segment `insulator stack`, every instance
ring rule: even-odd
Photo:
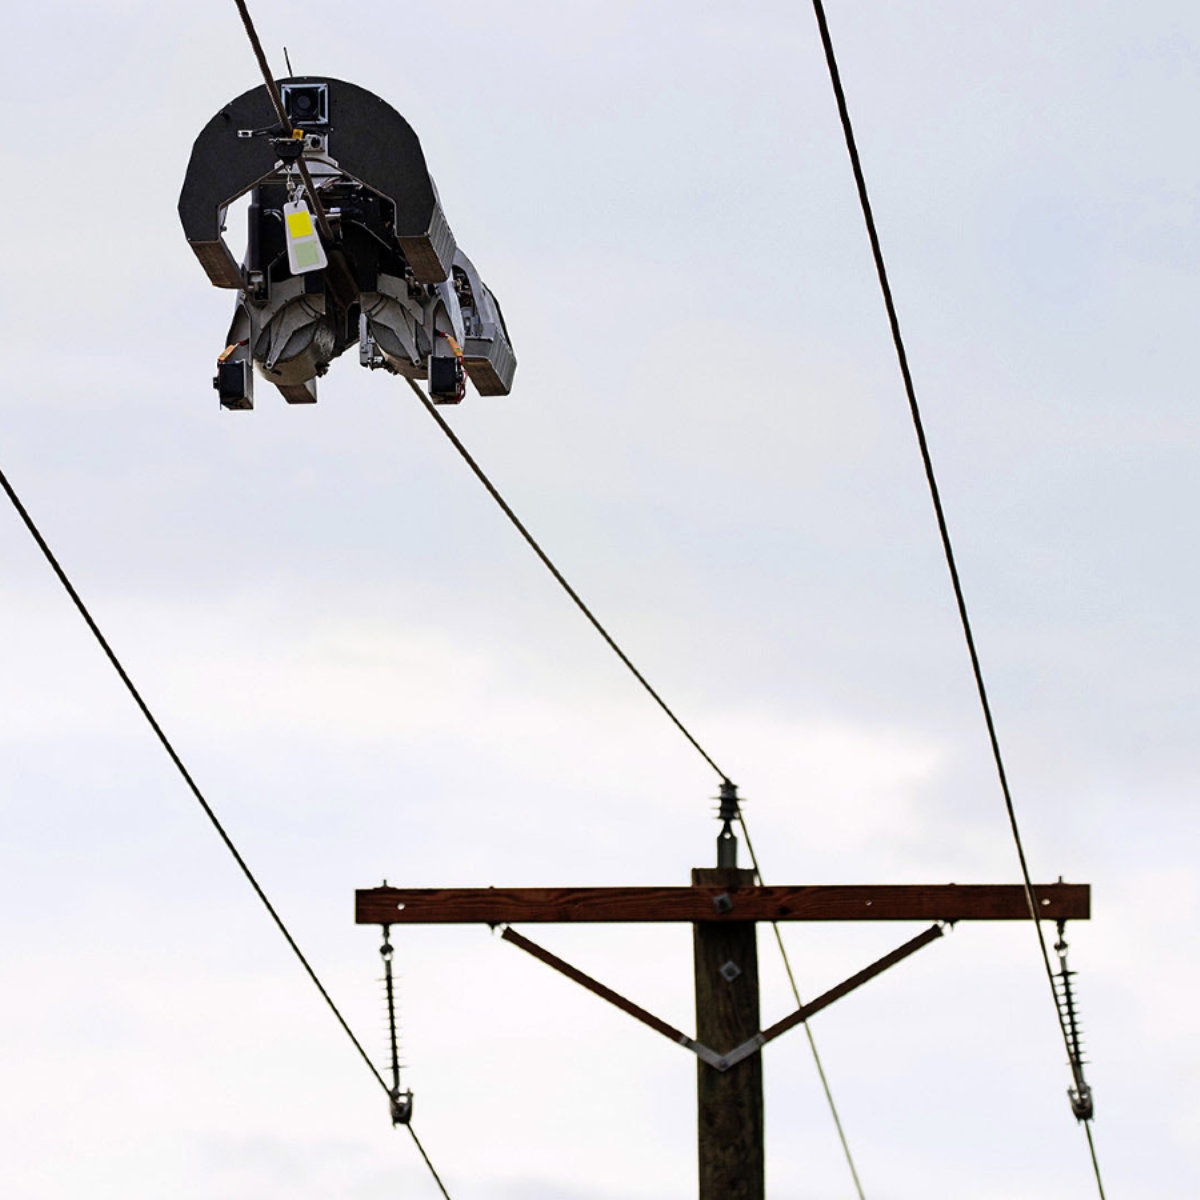
[[[1083,1069],[1084,1065],[1082,1033],[1073,990],[1072,980],[1077,973],[1069,969],[1067,962],[1067,945],[1064,935],[1064,925],[1060,922],[1058,939],[1055,944],[1055,950],[1059,957],[1060,969],[1054,976],[1054,990],[1063,1029],[1066,1037],[1071,1068],[1075,1086],[1067,1090],[1074,1116],[1080,1121],[1090,1121],[1094,1115],[1094,1106],[1091,1088],[1085,1080]]]
[[[720,786],[718,820],[722,822],[722,828],[718,838],[718,866],[732,868],[737,866],[737,842],[732,828],[733,822],[739,818],[740,812],[738,795],[736,785],[725,779]]]
[[[383,925],[383,941],[380,952],[384,965],[384,982],[387,1003],[392,1087],[389,1091],[389,1106],[393,1125],[408,1124],[412,1116],[413,1098],[411,1090],[402,1090],[400,1086],[400,1066],[395,1004],[395,991],[392,962],[394,950],[390,942],[390,926]]]

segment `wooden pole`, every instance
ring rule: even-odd
[[[756,1053],[723,1072],[698,1061],[698,1128],[699,1200],[765,1200],[762,1055]],[[693,924],[697,1041],[723,1051],[747,1041],[760,1031],[756,928],[754,921],[732,920],[721,922],[698,921]],[[736,904],[736,890],[754,885],[753,871],[723,867],[692,870],[693,885],[729,888],[731,901]]]

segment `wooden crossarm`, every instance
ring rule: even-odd
[[[671,887],[400,889],[386,886],[356,892],[356,923],[366,924],[645,922],[774,921],[945,921],[1030,919],[1027,899],[1021,885],[916,885],[788,886],[723,888],[710,886]],[[1035,885],[1039,918],[1047,920],[1089,919],[1090,885],[1057,883]]]

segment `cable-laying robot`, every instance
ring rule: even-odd
[[[195,141],[178,207],[188,241],[214,285],[239,291],[235,314],[214,382],[222,407],[252,409],[254,367],[291,403],[315,403],[317,377],[326,374],[330,362],[358,342],[361,364],[429,382],[430,397],[437,403],[458,403],[468,377],[481,395],[508,395],[517,365],[498,304],[469,259],[456,246],[415,133],[401,115],[367,90],[336,79],[301,77],[279,83],[291,130],[280,124],[265,85],[246,92],[217,113]],[[222,237],[229,205],[250,192],[246,258],[240,267]]]

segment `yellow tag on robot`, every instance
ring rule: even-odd
[[[327,258],[314,225],[311,212],[302,199],[283,206],[289,267],[292,273],[296,275],[322,269],[327,266]]]

